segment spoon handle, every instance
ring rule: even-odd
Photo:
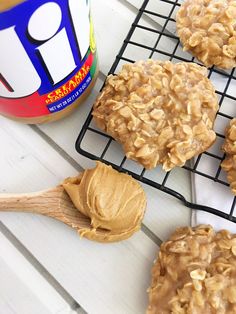
[[[26,212],[42,214],[51,216],[53,212],[58,211],[59,202],[59,198],[62,192],[63,188],[59,186],[60,187],[53,188],[45,191],[23,194],[0,194],[0,212],[13,212]]]

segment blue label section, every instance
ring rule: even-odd
[[[65,98],[61,101],[59,101],[47,106],[48,110],[52,113],[54,113],[60,111],[64,109],[81,96],[90,84],[92,80],[90,73],[85,77],[85,78],[81,84],[66,98]]]
[[[0,31],[13,27],[28,56],[37,72],[42,82],[38,92],[41,95],[47,94],[62,85],[77,73],[84,62],[81,58],[80,50],[76,38],[69,7],[68,0],[55,0],[51,1],[45,0],[29,0],[23,2],[9,10],[0,13]],[[47,3],[54,3],[59,6],[62,14],[60,25],[58,29],[52,38],[63,30],[66,32],[73,57],[76,65],[75,69],[59,82],[54,84],[48,68],[40,54],[39,47],[51,39],[44,41],[33,40],[29,34],[29,22],[31,17],[36,10]],[[24,73],[24,69],[22,69],[22,75],[30,75],[30,73]],[[14,55],[10,56],[14,58]]]

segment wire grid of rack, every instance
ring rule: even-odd
[[[132,63],[139,59],[144,59],[151,58],[165,60],[170,60],[173,62],[199,62],[188,53],[183,51],[179,39],[176,35],[175,20],[176,13],[182,1],[178,0],[145,0],[140,9],[108,74],[116,74],[124,63]],[[236,203],[236,198],[232,196],[232,200],[231,205],[227,212],[220,209],[211,207],[206,204],[197,204],[188,199],[176,188],[172,188],[168,187],[168,181],[173,171],[166,173],[157,166],[158,170],[150,176],[150,172],[137,165],[129,167],[126,166],[127,160],[122,151],[121,147],[117,147],[116,142],[108,135],[99,130],[94,123],[91,112],[88,117],[83,126],[76,143],[76,148],[79,153],[91,159],[101,161],[111,165],[119,171],[128,173],[136,179],[173,196],[180,200],[187,206],[193,209],[198,209],[206,211],[231,221],[236,222],[234,211]],[[215,126],[217,137],[215,145],[207,151],[200,155],[192,161],[186,164],[180,171],[190,172],[203,177],[210,181],[223,186],[229,186],[220,165],[224,157],[220,148],[224,139],[224,131],[225,127],[236,113],[236,97],[234,97],[236,90],[236,83],[235,70],[224,71],[214,67],[209,70],[209,77],[215,86],[219,101],[220,109],[217,115]],[[214,164],[215,168],[214,172],[209,173],[201,166],[206,158],[210,159]],[[86,137],[96,136],[99,150],[95,152],[93,145],[86,145]],[[109,158],[111,149],[114,152],[113,157]],[[136,60],[131,59],[135,56]],[[219,124],[219,130],[216,129]]]

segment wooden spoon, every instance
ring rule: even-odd
[[[76,209],[71,200],[62,186],[57,186],[57,187],[47,190],[39,192],[23,194],[0,194],[0,211],[5,212],[24,212],[40,214],[51,217],[60,221],[68,225],[78,231],[81,235],[93,240],[101,242],[110,242],[119,241],[120,234],[109,236],[110,231],[102,229],[97,229],[95,233],[91,232],[88,233],[84,230],[92,230],[90,222],[90,218],[86,217],[80,212]]]

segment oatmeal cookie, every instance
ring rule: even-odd
[[[189,313],[200,314],[213,314],[218,313],[231,314],[236,313],[236,235],[230,234],[226,229],[219,232],[215,232],[210,225],[202,225],[194,228],[186,227],[177,229],[167,242],[162,244],[158,255],[158,259],[153,266],[151,286],[149,290],[149,306],[147,310],[147,314],[155,314],[159,313],[164,314],[185,314]]]
[[[127,157],[138,162],[146,168],[151,169],[162,163],[164,170],[168,171],[177,166],[183,166],[187,160],[204,151],[213,143],[216,137],[215,133],[212,129],[218,107],[217,98],[213,86],[207,76],[207,69],[193,63],[182,63],[174,64],[169,61],[146,60],[124,65],[120,73],[114,76],[110,75],[107,79],[105,86],[96,101],[93,108],[93,116],[98,126],[122,144]]]
[[[236,63],[236,31],[235,27],[236,21],[236,1],[232,0],[186,0],[182,5],[177,14],[176,19],[177,32],[184,47],[184,49],[189,51],[202,62],[205,66],[209,67],[215,65],[221,68],[227,69],[235,67]]]
[[[222,162],[221,166],[223,170],[227,172],[227,178],[231,188],[232,192],[236,195],[236,118],[232,119],[229,126],[226,130],[225,138],[225,142],[222,148],[225,153],[226,153],[226,157],[224,161]]]
[[[176,21],[178,37],[179,36],[185,50],[189,51],[202,62],[205,66],[210,67],[215,65],[221,68],[227,69],[235,67],[236,63],[236,0],[186,0],[177,13]]]

